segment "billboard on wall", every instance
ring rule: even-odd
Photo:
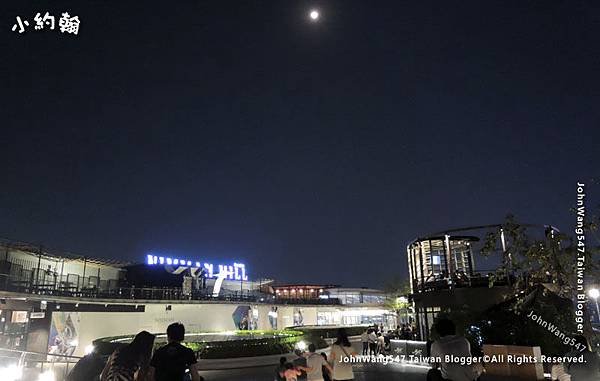
[[[28,321],[28,311],[13,311],[11,317],[11,323],[27,323]]]
[[[232,314],[233,323],[238,329],[243,330],[254,330],[258,329],[258,323],[259,313],[258,308],[246,305],[241,305],[236,308]]]
[[[243,330],[247,330],[249,326],[248,322],[248,318],[250,309],[250,306],[238,306],[234,311],[231,316],[234,324],[238,329]]]
[[[270,329],[277,330],[278,326],[277,322],[278,316],[278,307],[276,306],[271,306],[269,311],[268,314],[268,320],[270,325]]]
[[[48,346],[48,353],[57,355],[68,356],[73,354],[79,344],[79,336],[80,316],[80,312],[53,312],[52,315]]]
[[[303,326],[304,324],[304,322],[303,309],[296,307],[295,306],[293,313],[293,325],[296,326]]]

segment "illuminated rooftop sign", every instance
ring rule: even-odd
[[[248,280],[245,264],[238,263],[234,262],[232,265],[224,264],[216,264],[189,260],[178,258],[166,257],[147,254],[146,265],[157,266],[164,266],[170,273],[179,274],[183,272],[187,269],[190,269],[192,275],[198,275],[204,269],[207,278],[217,278],[219,275],[224,274],[224,279],[245,281]]]

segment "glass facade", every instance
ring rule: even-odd
[[[317,315],[317,325],[335,325],[339,323],[339,318],[337,321],[336,318],[336,313],[334,312],[327,311],[325,312],[318,312]]]
[[[302,300],[319,299],[322,294],[323,296],[324,288],[327,286],[317,285],[287,285],[283,286],[274,286],[275,293],[277,298],[282,299],[295,299]]]
[[[281,299],[310,300],[327,300],[336,301],[343,305],[360,305],[364,304],[375,305],[383,305],[386,299],[386,295],[383,291],[370,289],[356,288],[343,288],[327,286],[311,285],[287,285],[283,286],[274,286],[276,298]]]
[[[335,289],[329,289],[324,292],[330,298],[335,298],[339,300],[340,304],[345,305],[374,304],[381,305],[385,302],[386,297],[384,292],[378,290],[362,289],[348,289],[339,288]]]
[[[321,311],[317,312],[317,325],[342,325],[346,326],[367,325],[382,325],[387,329],[394,329],[397,324],[397,317],[395,313],[382,309],[366,307],[362,308],[357,306],[357,308],[347,309],[342,309],[334,311]]]

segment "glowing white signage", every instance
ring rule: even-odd
[[[172,273],[179,274],[189,268],[193,275],[199,275],[200,271],[204,270],[207,278],[216,278],[223,274],[223,279],[248,281],[245,264],[235,262],[231,265],[223,264],[202,263],[198,261],[192,261],[184,259],[159,256],[148,254],[147,257],[146,264],[152,266],[156,265],[168,267],[172,267]]]

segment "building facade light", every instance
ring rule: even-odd
[[[197,273],[204,268],[207,279],[208,278],[217,278],[220,274],[224,274],[224,279],[232,280],[245,281],[249,280],[245,264],[236,262],[232,264],[224,264],[202,263],[198,261],[185,260],[185,259],[160,256],[149,254],[147,256],[146,264],[150,266],[160,265],[175,266],[179,267],[171,272],[178,274],[189,268]]]

